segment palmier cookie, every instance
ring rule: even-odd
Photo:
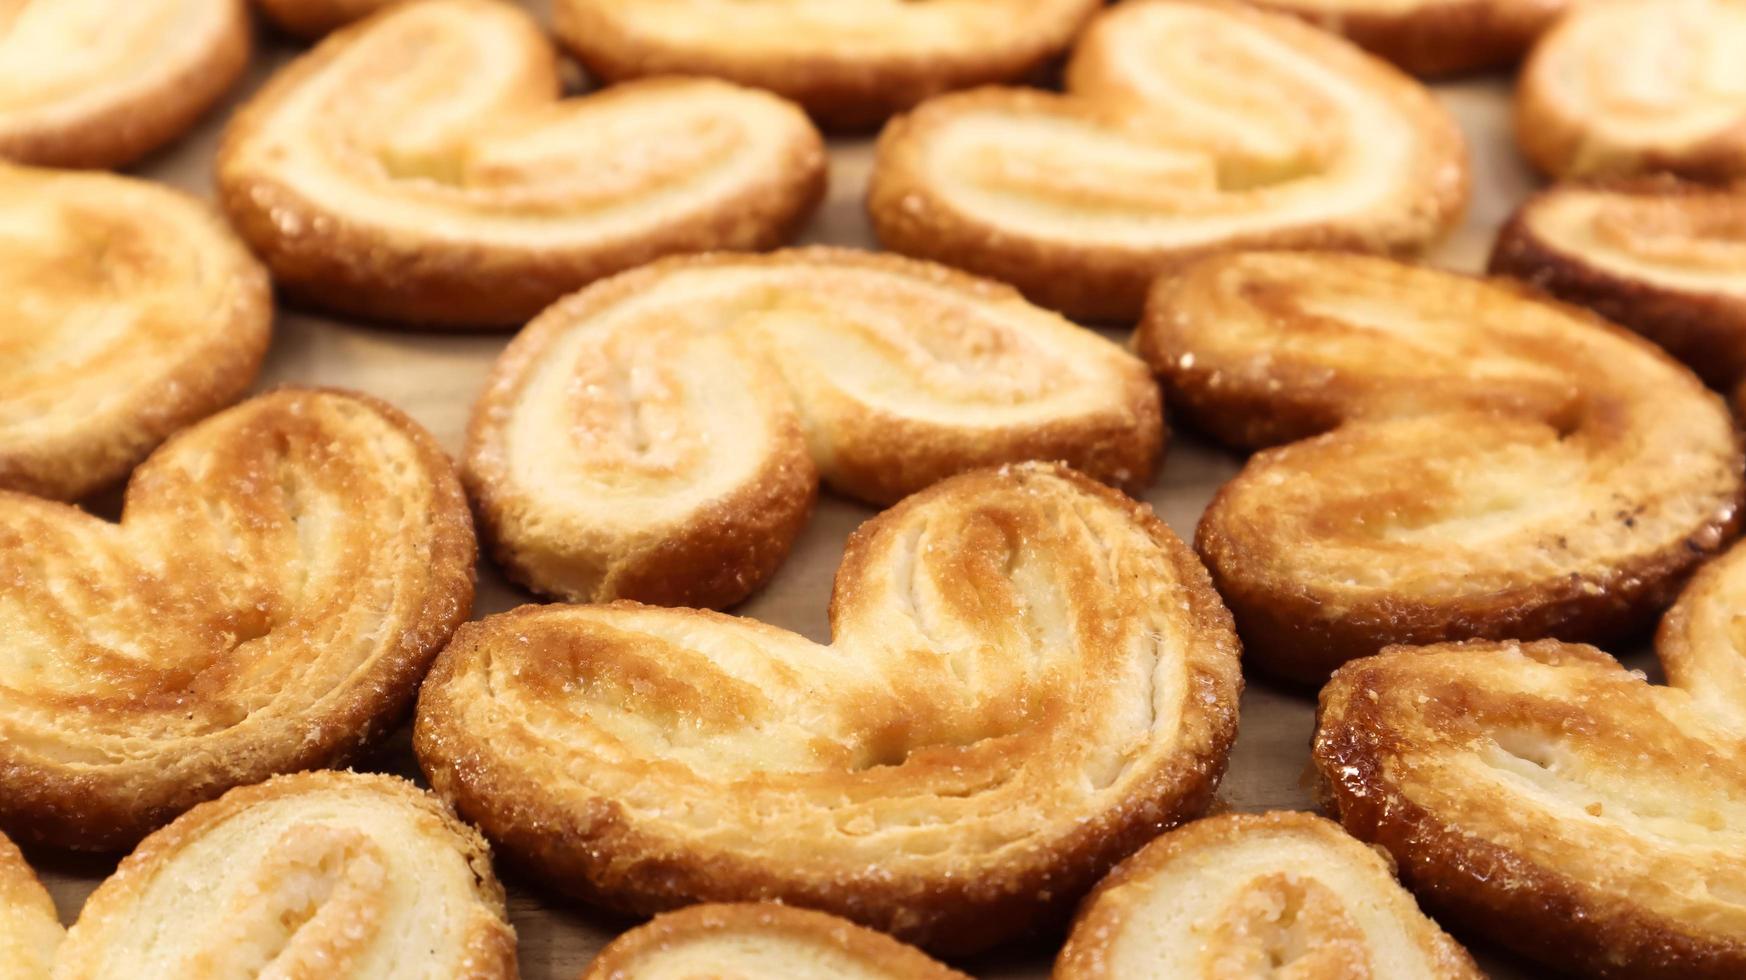
[[[430,784],[525,868],[563,893],[644,915],[699,901],[777,900],[832,912],[946,954],[979,950],[1053,919],[1115,863],[1161,830],[1203,811],[1224,768],[1242,682],[1231,621],[1194,556],[1147,508],[1062,466],[1025,464],[963,474],[908,499],[863,526],[849,541],[831,607],[835,640],[829,648],[749,619],[632,604],[526,607],[462,627],[422,688],[413,744]]]
[[[0,164],[0,488],[72,501],[120,479],[168,435],[241,397],[258,373],[271,334],[272,306],[267,275],[221,221],[195,200],[159,185],[117,176],[49,171]]]
[[[283,30],[304,38],[316,38],[342,26],[364,18],[392,4],[404,0],[255,0],[256,5],[273,23]]]
[[[0,157],[20,162],[69,167],[121,167],[179,136],[237,80],[249,60],[250,28],[243,0],[8,0],[0,6]]]
[[[1564,300],[1590,308],[1654,341],[1714,385],[1726,386],[1746,377],[1746,188],[1717,188],[1665,178],[1645,178],[1600,185],[1559,185],[1528,200],[1502,230],[1491,259],[1491,271],[1522,279]]]
[[[1153,279],[1205,253],[1243,247],[1333,248],[1410,255],[1443,236],[1463,213],[1469,184],[1464,142],[1453,120],[1421,85],[1342,40],[1294,19],[1216,0],[1130,0],[1100,16],[1082,38],[1067,71],[1068,97],[1025,89],[982,90],[934,99],[888,126],[879,142],[868,202],[875,230],[887,247],[1012,282],[1035,301],[1080,318],[1133,320]]]
[[[400,778],[344,772],[310,772],[232,790],[217,800],[202,804],[146,839],[90,897],[63,945],[56,980],[103,980],[116,977],[215,978],[228,977],[318,977],[342,980],[435,977],[463,980],[512,980],[518,975],[515,939],[484,840],[428,794]]]
[[[7,980],[48,980],[63,933],[53,901],[13,843],[0,833],[0,965],[5,966]]]
[[[1612,0],[1581,5],[1546,34],[1525,65],[1517,88],[1515,114],[1518,143],[1532,164],[1551,175],[1567,177],[1626,175],[1663,171],[1705,179],[1746,176],[1746,35],[1746,5],[1731,0]]]
[[[274,773],[337,764],[402,717],[430,660],[471,608],[474,545],[464,497],[449,463],[426,432],[396,411],[362,395],[286,388],[251,400],[174,436],[134,473],[119,526],[58,503],[0,491],[0,825],[15,836],[75,848],[122,848],[190,806]]]
[[[221,203],[290,297],[342,313],[431,327],[516,326],[562,295],[596,279],[668,254],[722,248],[763,249],[782,242],[818,202],[825,184],[825,158],[820,135],[798,108],[772,95],[703,79],[652,79],[561,102],[556,53],[529,14],[498,0],[430,0],[396,6],[334,35],[277,75],[231,122],[219,152],[217,177]]]
[[[1165,379],[1168,399],[1201,427],[1237,447],[1266,447],[1215,497],[1198,527],[1197,546],[1234,613],[1248,653],[1266,670],[1286,678],[1317,683],[1341,663],[1390,645],[1472,638],[1608,638],[1647,624],[1671,598],[1687,573],[1734,534],[1742,489],[1740,452],[1726,408],[1698,379],[1648,343],[1576,308],[1537,298],[1522,287],[1359,256],[1243,252],[1204,261],[1157,287],[1135,344]]]
[[[1033,459],[1064,460],[1098,479],[1136,489],[1149,481],[1164,438],[1158,391],[1144,364],[1108,341],[1029,304],[1008,288],[913,259],[815,247],[768,256],[726,255],[673,259],[625,274],[564,299],[533,322],[504,352],[474,412],[463,472],[495,552],[512,577],[540,591],[579,602],[627,598],[664,605],[723,607],[743,599],[775,572],[810,513],[819,478],[861,500],[887,504],[967,468]]]
[[[923,4],[888,0],[559,0],[554,5],[557,34],[596,75],[613,81],[671,73],[711,75],[770,90],[798,102],[827,125],[853,127],[872,125],[939,92],[1017,79],[1062,52],[1101,5],[1101,0],[941,0]]]
[[[1561,14],[1583,0],[1249,0],[1257,6],[1298,16],[1324,28],[1344,35],[1366,49],[1415,74],[1427,76],[1443,75],[1514,63]]]
[[[1391,862],[1329,821],[1301,812],[1212,816],[1167,833],[1119,866],[1087,899],[1052,974],[1055,980],[1222,980],[1239,977],[1281,977],[1408,980],[1479,980],[1483,977],[1466,951],[1427,917],[1395,879]]]
[[[1655,686],[1595,648],[1551,642],[1398,647],[1342,668],[1323,692],[1314,755],[1332,805],[1349,831],[1392,852],[1407,883],[1440,918],[1557,968],[1593,976],[1701,980],[1746,976],[1746,738],[1746,699],[1739,611],[1746,600],[1746,548],[1738,547],[1699,571],[1661,625],[1656,646],[1670,686]]]
[[[646,925],[626,933],[607,946],[583,974],[581,980],[656,980],[681,977],[776,978],[791,980],[969,980],[966,975],[945,966],[913,947],[830,914],[771,903],[697,905],[658,916]]]

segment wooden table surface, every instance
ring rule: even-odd
[[[289,381],[355,388],[385,398],[430,428],[451,453],[458,451],[470,405],[508,335],[414,333],[362,326],[283,309],[259,388]],[[1465,225],[1430,258],[1434,263],[1473,272],[1482,266],[1497,226],[1536,183],[1515,151],[1509,134],[1508,79],[1489,77],[1436,86],[1438,97],[1455,113],[1471,140],[1476,197]],[[1241,731],[1220,796],[1224,805],[1240,810],[1311,809],[1305,779],[1314,703],[1308,695],[1251,683],[1241,707]],[[811,525],[771,584],[737,611],[819,640],[828,639],[826,604],[845,538],[872,510],[825,494]],[[525,978],[574,978],[624,922],[539,893],[511,876],[507,885]],[[193,133],[134,171],[211,197],[210,166],[220,130],[235,106],[298,49],[284,38],[264,33],[246,83]],[[1144,496],[1179,534],[1189,538],[1208,498],[1241,464],[1235,456],[1181,436],[1174,438],[1155,486]],[[833,141],[830,196],[801,238],[803,242],[875,247],[861,204],[871,160],[871,139]],[[68,923],[115,861],[32,851],[30,855]],[[1059,937],[1043,936],[1024,946],[960,965],[980,978],[1045,977]],[[531,600],[482,559],[475,618]],[[406,730],[402,730],[361,767],[416,776]],[[1531,976],[1534,972],[1469,940],[1487,971],[1498,977]],[[1640,653],[1631,666],[1651,667]]]

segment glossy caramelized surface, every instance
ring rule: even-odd
[[[277,772],[339,764],[400,718],[432,658],[471,608],[474,548],[464,497],[448,462],[426,433],[398,412],[367,397],[304,389],[282,389],[256,398],[179,433],[134,472],[120,523],[111,523],[63,504],[0,491],[0,711],[0,825],[16,837],[93,850],[123,847],[195,803]]]
[[[1200,426],[1239,447],[1280,446],[1257,454],[1219,493],[1201,519],[1196,543],[1237,618],[1247,651],[1263,668],[1312,683],[1343,662],[1393,643],[1508,636],[1612,637],[1649,624],[1698,562],[1719,550],[1736,529],[1742,465],[1734,429],[1723,404],[1692,375],[1645,341],[1573,308],[1544,302],[1512,286],[1363,256],[1244,253],[1210,259],[1157,286],[1135,344],[1165,379],[1170,399]]]
[[[1465,145],[1453,121],[1419,84],[1341,40],[1291,18],[1216,0],[1142,0],[1118,5],[1100,16],[1082,37],[1067,70],[1067,96],[1026,89],[982,90],[934,99],[889,126],[881,136],[868,200],[875,230],[885,246],[1012,282],[1036,301],[1082,318],[1133,319],[1152,280],[1203,253],[1244,246],[1360,249],[1390,254],[1417,253],[1458,223],[1469,192]]]
[[[767,94],[702,79],[656,79],[561,100],[556,52],[531,15],[495,0],[432,0],[393,8],[332,36],[278,74],[229,124],[217,164],[220,199],[241,233],[264,258],[279,284],[297,299],[342,312],[423,326],[517,326],[558,297],[600,277],[676,252],[767,248],[780,243],[809,212],[824,190],[824,156],[820,136],[797,107]]]
[[[473,413],[464,473],[499,556],[516,577],[541,591],[584,602],[626,598],[669,605],[727,606],[743,598],[771,575],[809,515],[820,476],[838,492],[885,504],[968,468],[1031,459],[1065,460],[1099,479],[1133,489],[1148,483],[1165,437],[1157,388],[1140,360],[1054,314],[1032,307],[1007,287],[930,264],[848,250],[807,248],[772,255],[674,259],[620,276],[561,301],[531,324],[502,355]]]
[[[835,912],[931,948],[958,953],[984,948],[1048,919],[1156,831],[1202,811],[1223,769],[1241,684],[1230,621],[1194,555],[1142,506],[1064,468],[1033,464],[966,473],[914,496],[866,524],[851,540],[836,582],[830,647],[745,618],[635,605],[526,607],[464,627],[433,669],[422,691],[413,742],[431,784],[522,864],[562,890],[627,911],[648,913],[696,901],[781,900]]]

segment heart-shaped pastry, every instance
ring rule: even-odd
[[[1746,177],[1746,5],[1732,0],[1610,0],[1580,5],[1547,33],[1525,64],[1516,91],[1516,135],[1522,150],[1535,166],[1554,176],[1577,177],[1671,172],[1702,179]]]
[[[395,7],[332,36],[281,72],[229,123],[216,165],[220,200],[234,223],[291,297],[343,313],[430,327],[516,326],[562,295],[596,279],[671,253],[773,247],[794,231],[824,193],[825,161],[820,135],[798,108],[774,96],[712,80],[654,79],[562,101],[556,54],[530,15],[497,0],[428,0]]]
[[[1332,804],[1349,831],[1392,852],[1407,883],[1444,920],[1555,967],[1601,977],[1718,980],[1746,975],[1746,683],[1740,669],[1746,638],[1740,611],[1746,598],[1746,548],[1737,548],[1700,570],[1660,627],[1656,645],[1669,686],[1656,686],[1595,648],[1547,641],[1394,648],[1341,669],[1323,692],[1314,755]]]
[[[70,167],[121,167],[180,135],[238,79],[249,60],[250,26],[242,0],[5,0],[0,3],[0,157],[21,162]]]
[[[657,980],[680,977],[766,977],[790,980],[970,980],[965,975],[943,965],[913,947],[834,915],[773,903],[697,905],[656,917],[652,922],[623,934],[606,947],[583,974],[581,980]]]
[[[484,840],[428,794],[400,778],[344,772],[314,772],[274,778],[201,804],[145,840],[89,898],[64,943],[54,975],[59,980],[108,980],[119,977],[207,978],[272,977],[359,980],[406,977],[511,980],[518,976],[515,938]]]
[[[17,848],[8,838],[0,833],[0,964],[5,964],[7,980],[48,980],[55,957],[64,935],[53,901]]]
[[[1238,977],[1339,978],[1343,980],[1479,980],[1483,977],[1467,952],[1421,912],[1386,859],[1327,820],[1302,812],[1210,816],[1165,834],[1118,867],[1086,900],[1052,975],[1055,980],[1225,980]]]
[[[613,80],[668,74],[702,74],[771,90],[802,104],[818,119],[835,126],[870,126],[939,92],[1018,79],[1063,51],[1101,4],[1101,0],[844,0],[556,0],[554,11],[557,34],[597,76]]]
[[[513,577],[543,592],[582,602],[626,598],[666,605],[723,607],[743,599],[775,572],[810,513],[819,477],[843,493],[886,504],[968,468],[1034,459],[1064,460],[1098,479],[1135,489],[1149,481],[1164,438],[1158,392],[1143,363],[1107,341],[1025,301],[1010,289],[927,263],[842,249],[811,248],[764,256],[734,255],[673,259],[625,274],[564,299],[538,318],[506,349],[473,413],[464,474],[496,554]]]
[[[256,376],[269,341],[273,309],[266,273],[219,219],[196,201],[166,187],[124,177],[33,169],[0,164],[0,488],[72,501],[120,479],[168,435],[241,397]]]
[[[1068,68],[1066,97],[1028,89],[982,90],[933,99],[888,126],[879,142],[868,202],[875,230],[887,247],[1012,282],[1038,303],[1084,318],[1134,320],[1153,280],[1202,254],[1239,247],[1331,248],[1413,254],[1443,236],[1461,217],[1469,191],[1465,144],[1454,121],[1418,83],[1340,39],[1296,20],[1220,0],[1130,0],[1101,15],[1084,34]]]
[[[1491,271],[1522,279],[1564,300],[1586,306],[1652,340],[1716,386],[1728,386],[1746,377],[1746,187],[1715,187],[1663,177],[1625,180],[1598,185],[1558,185],[1529,199],[1502,229],[1491,259]]]
[[[1417,75],[1443,75],[1508,64],[1520,58],[1532,44],[1562,13],[1584,0],[1248,0],[1260,7],[1299,16],[1321,27],[1344,35],[1368,50]]]
[[[1721,548],[1736,530],[1742,489],[1740,448],[1725,406],[1697,378],[1646,341],[1573,307],[1543,300],[1506,280],[1492,282],[1363,256],[1295,253],[1241,253],[1208,259],[1157,286],[1135,346],[1163,377],[1170,402],[1218,438],[1242,447],[1280,446],[1257,454],[1217,495],[1198,525],[1197,546],[1234,613],[1248,653],[1273,674],[1317,684],[1338,664],[1393,643],[1428,643],[1470,638],[1614,638],[1651,623],[1695,565]]]
[[[413,744],[432,786],[522,865],[560,891],[643,915],[700,901],[776,900],[826,910],[945,953],[979,950],[1056,918],[1116,862],[1166,828],[1203,811],[1225,767],[1242,683],[1231,620],[1192,553],[1144,506],[1062,466],[1024,464],[963,474],[912,497],[864,525],[849,542],[831,605],[834,640],[829,647],[757,622],[701,611],[638,606],[530,606],[463,626],[422,687]]]
[[[43,499],[0,491],[0,823],[12,836],[78,848],[124,847],[190,806],[274,773],[338,764],[401,718],[433,656],[470,611],[475,548],[465,500],[451,466],[429,435],[397,411],[362,395],[288,388],[252,399],[174,436],[134,473],[119,525]]]

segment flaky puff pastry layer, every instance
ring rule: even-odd
[[[266,273],[218,217],[190,197],[154,184],[122,177],[33,169],[0,163],[0,488],[71,501],[119,480],[169,434],[237,400],[256,377],[270,337],[273,305]]]
[[[251,26],[242,0],[0,0],[0,158],[26,163],[72,167],[122,167],[180,135],[238,79],[249,57]]]
[[[1391,862],[1329,821],[1303,812],[1211,816],[1167,833],[1119,866],[1087,899],[1053,971],[1054,980],[1225,980],[1242,977],[1274,977],[1316,980],[1478,980],[1483,976],[1464,949],[1427,918],[1396,880]]]
[[[218,155],[217,178],[222,206],[290,297],[342,313],[431,327],[517,326],[559,297],[591,281],[671,253],[772,247],[785,239],[820,199],[826,179],[822,140],[799,108],[769,94],[702,79],[654,79],[562,100],[556,54],[530,15],[498,0],[427,0],[394,7],[334,35],[277,75],[231,122]]]
[[[1207,260],[1158,285],[1135,344],[1165,379],[1168,399],[1201,427],[1237,447],[1265,447],[1214,499],[1200,522],[1196,544],[1234,613],[1248,653],[1266,670],[1291,679],[1317,683],[1342,662],[1396,644],[1471,638],[1610,638],[1645,625],[1670,601],[1687,573],[1735,533],[1742,490],[1740,449],[1726,408],[1695,376],[1639,337],[1505,280],[1488,281],[1361,256],[1299,253],[1243,253]]]
[[[910,498],[866,524],[851,538],[835,584],[830,647],[745,618],[636,605],[526,607],[465,626],[439,659],[420,695],[413,745],[431,784],[522,865],[567,894],[644,915],[698,901],[778,900],[833,912],[944,953],[979,950],[1057,917],[1110,867],[1159,831],[1203,811],[1224,768],[1242,683],[1230,620],[1195,556],[1146,508],[1067,468],[1031,463],[958,476]]]
[[[64,935],[53,901],[17,848],[8,838],[0,833],[0,963],[8,980],[49,980],[50,972]]]
[[[0,491],[0,825],[15,837],[79,848],[122,848],[194,804],[273,774],[339,763],[402,717],[428,664],[470,610],[475,549],[465,499],[451,466],[429,435],[400,413],[363,395],[286,388],[258,397],[177,434],[134,472],[119,525],[42,499]]]
[[[1454,122],[1421,85],[1348,43],[1295,19],[1217,0],[1130,0],[1101,15],[1083,35],[1067,71],[1067,97],[1026,89],[988,89],[936,98],[889,125],[880,138],[868,200],[875,230],[887,247],[1012,282],[1036,302],[1081,318],[1134,320],[1154,279],[1205,253],[1240,247],[1334,248],[1411,255],[1439,238],[1459,219],[1467,200],[1469,179],[1464,142]]]
[[[860,499],[884,505],[965,469],[1030,459],[1063,460],[1106,482],[1137,489],[1149,482],[1165,436],[1159,394],[1144,364],[1116,346],[1024,301],[1012,289],[927,263],[842,249],[810,248],[764,256],[730,255],[672,259],[616,277],[561,301],[529,325],[502,355],[474,411],[463,473],[495,552],[513,577],[543,592],[581,602],[625,598],[665,605],[724,607],[745,598],[775,571],[810,514],[819,480]]]
[[[1746,378],[1746,186],[1716,187],[1662,177],[1631,179],[1593,185],[1562,184],[1537,195],[1522,205],[1500,234],[1491,259],[1491,271],[1522,279],[1566,301],[1585,306],[1651,339],[1714,385],[1724,388]]]
[[[558,35],[596,75],[613,80],[671,73],[708,75],[771,90],[798,102],[821,121],[834,126],[869,126],[941,92],[1017,79],[1064,51],[1101,4],[1100,0],[934,0],[928,3],[882,0],[556,0],[554,11]]]
[[[774,903],[702,904],[658,916],[648,924],[621,935],[583,972],[581,980],[659,980],[683,977],[779,977],[785,980],[967,980],[966,976],[934,960],[916,948],[833,915]]]
[[[1620,176],[1664,171],[1708,180],[1746,176],[1746,5],[1733,0],[1608,0],[1581,4],[1544,36],[1523,68],[1516,92],[1515,119],[1518,143],[1529,160],[1542,171],[1561,177]]]
[[[1746,686],[1740,666],[1746,647],[1746,548],[1737,547],[1699,571],[1661,625],[1656,646],[1669,686],[1654,686],[1597,649],[1548,641],[1394,648],[1342,668],[1323,691],[1314,754],[1330,800],[1348,830],[1393,852],[1410,887],[1445,921],[1513,948],[1553,967],[1601,977],[1718,980],[1746,975]]]
[[[1564,12],[1589,0],[1248,0],[1258,7],[1293,14],[1324,28],[1345,35],[1359,45],[1416,75],[1437,76],[1514,63]]]
[[[342,980],[513,980],[517,975],[515,936],[506,919],[504,894],[492,871],[487,844],[438,801],[401,778],[345,772],[314,772],[281,777],[239,789],[195,808],[146,839],[90,897],[64,943],[54,976],[59,980],[107,980],[119,977],[157,977],[200,980],[269,976]]]

